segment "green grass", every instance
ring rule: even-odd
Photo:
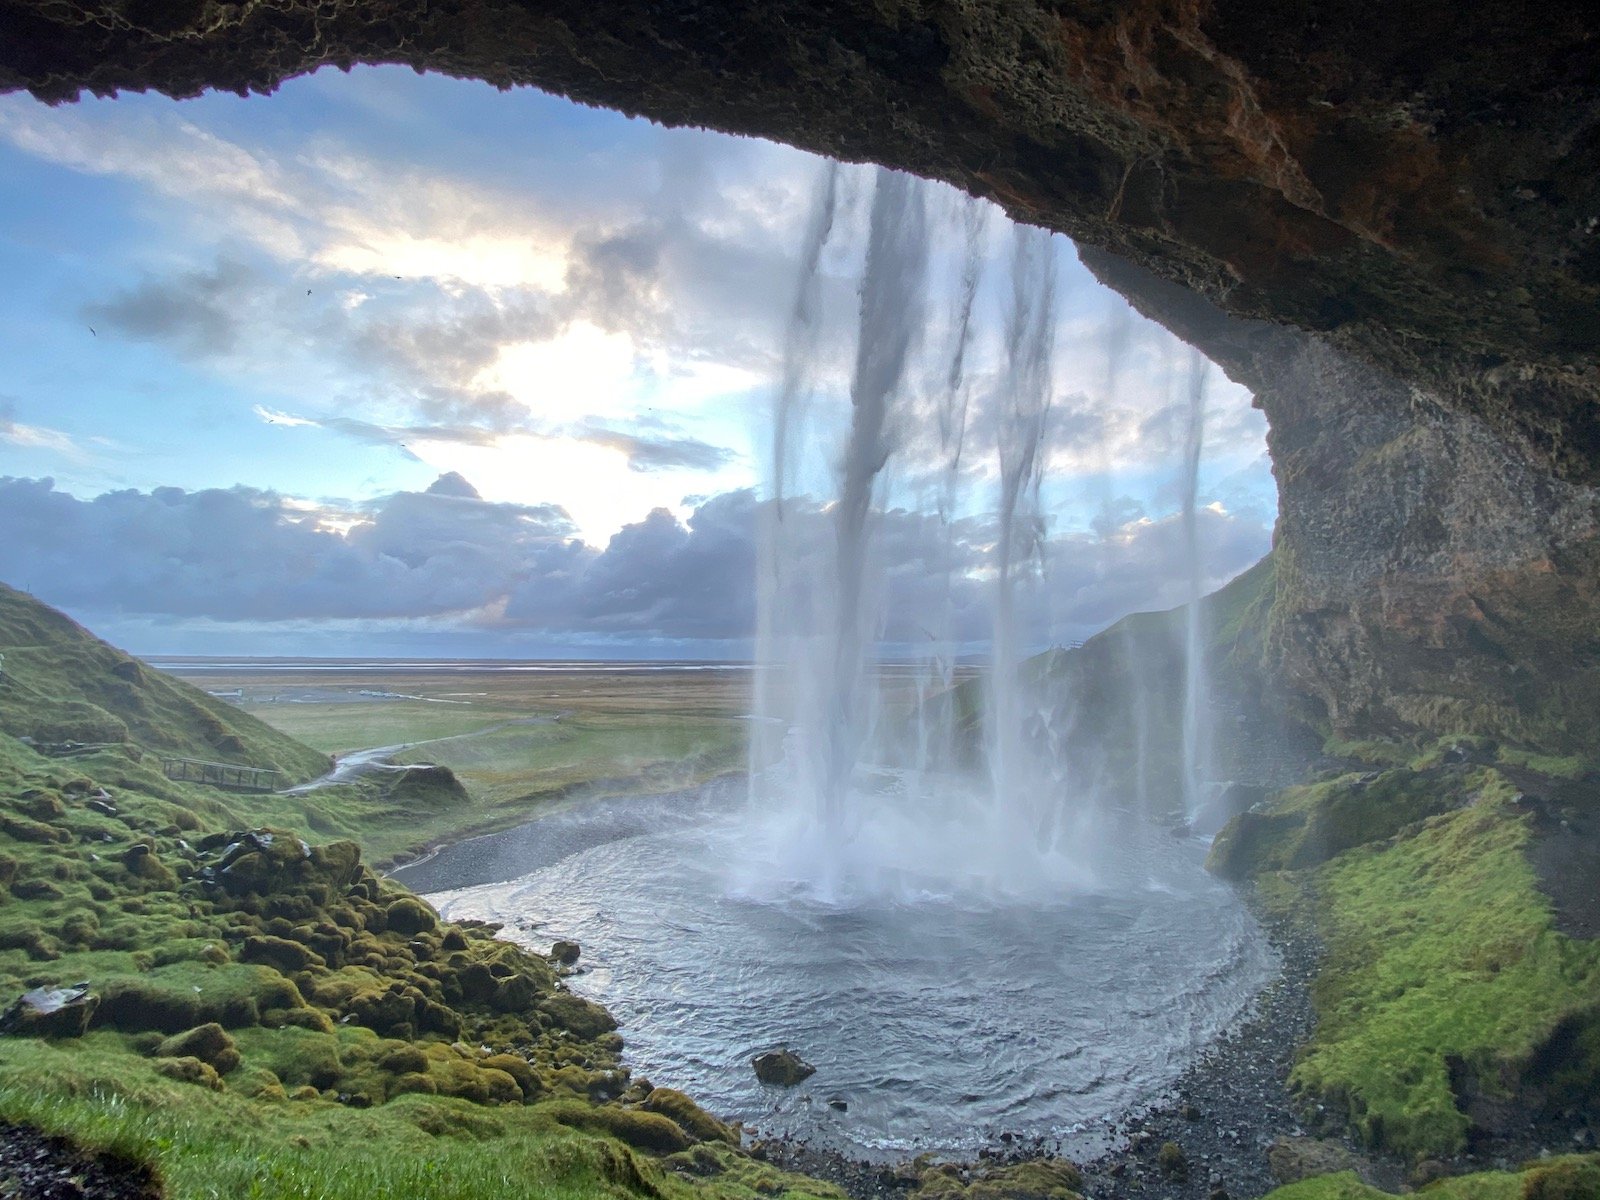
[[[747,724],[738,718],[747,697],[721,684],[707,685],[685,675],[678,686],[632,682],[625,677],[539,677],[533,682],[450,678],[430,682],[429,692],[447,692],[472,686],[491,689],[467,707],[418,701],[348,701],[246,704],[283,732],[335,752],[385,745],[409,745],[392,756],[397,763],[445,765],[463,782],[465,796],[435,791],[400,799],[385,791],[388,781],[376,776],[361,784],[320,790],[304,797],[261,797],[256,808],[276,821],[323,835],[355,838],[381,864],[442,842],[511,826],[579,798],[656,792],[690,786],[744,765]],[[417,688],[416,682],[362,675],[361,685],[381,689]]]
[[[1390,846],[1353,849],[1322,868],[1317,884],[1328,958],[1315,987],[1318,1031],[1292,1076],[1296,1085],[1344,1104],[1354,1125],[1371,1144],[1404,1154],[1439,1154],[1461,1149],[1469,1120],[1456,1106],[1446,1060],[1459,1059],[1490,1089],[1501,1077],[1515,1079],[1562,1019],[1592,1004],[1600,991],[1600,945],[1572,941],[1554,930],[1548,903],[1539,892],[1524,852],[1529,832],[1524,819],[1492,797],[1469,808],[1429,820],[1419,832]]]
[[[64,615],[0,583],[0,653],[5,659],[0,681],[0,731],[46,743],[76,742],[129,744],[146,751],[274,768],[283,771],[289,783],[307,779],[327,769],[325,756],[202,691],[153,670],[94,637]]]
[[[1419,1192],[1433,1200],[1591,1200],[1600,1195],[1600,1155],[1571,1155],[1528,1163],[1518,1172],[1500,1171],[1482,1172],[1439,1180]],[[1392,1200],[1392,1194],[1367,1185],[1351,1171],[1318,1177],[1282,1187],[1268,1194],[1265,1200]]]
[[[170,1200],[371,1200],[375,1197],[409,1197],[418,1200],[481,1200],[485,1197],[565,1199],[650,1196],[747,1200],[753,1196],[838,1197],[829,1186],[772,1170],[740,1157],[712,1152],[720,1173],[706,1182],[684,1178],[672,1169],[677,1160],[653,1160],[610,1138],[588,1136],[557,1121],[559,1106],[491,1107],[415,1094],[366,1111],[321,1101],[259,1101],[164,1080],[139,1059],[98,1045],[0,1041],[0,1119],[28,1124],[154,1167]]]
[[[317,749],[334,754],[377,746],[468,736],[525,715],[517,708],[460,707],[416,701],[372,701],[368,702],[264,705],[245,707],[281,731]]]

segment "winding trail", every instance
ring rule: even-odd
[[[564,712],[552,715],[512,719],[464,733],[351,751],[335,757],[334,768],[324,775],[302,784],[279,791],[280,795],[306,794],[327,787],[351,782],[367,775],[385,771],[402,771],[419,764],[398,764],[388,760],[395,754],[422,746],[483,737],[511,727],[552,724],[569,714]]]

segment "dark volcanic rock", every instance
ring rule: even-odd
[[[1568,385],[1549,374],[1494,368],[1459,379],[1417,362],[1407,378],[1362,360],[1330,338],[1233,318],[1186,290],[1102,253],[1085,250],[1085,264],[1147,314],[1201,347],[1233,377],[1253,389],[1270,422],[1269,443],[1281,497],[1275,549],[1275,597],[1264,659],[1274,678],[1306,701],[1302,716],[1343,736],[1477,733],[1566,753],[1590,753],[1600,736],[1600,495],[1590,469],[1570,471],[1553,458],[1539,433],[1511,429],[1487,410],[1539,405]],[[1600,440],[1585,453],[1600,463]]]
[[[30,1127],[0,1123],[0,1195],[26,1197],[30,1200],[158,1200],[162,1192],[147,1167],[110,1155],[90,1155],[61,1138],[49,1137]]]
[[[788,1087],[795,1086],[815,1073],[815,1068],[800,1058],[796,1053],[786,1049],[764,1052],[751,1060],[757,1078],[764,1084]]]

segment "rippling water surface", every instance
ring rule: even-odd
[[[1263,935],[1230,890],[1203,873],[1200,847],[1130,819],[1097,857],[1094,888],[1021,902],[967,895],[827,906],[770,888],[748,899],[743,813],[712,795],[615,804],[562,816],[455,848],[405,877],[413,888],[452,888],[429,897],[450,916],[503,920],[507,933],[542,951],[556,937],[581,941],[586,972],[571,987],[607,1005],[620,1019],[634,1073],[689,1092],[715,1113],[857,1151],[970,1150],[1004,1133],[1069,1139],[1158,1094],[1267,981],[1276,963]],[[757,1083],[748,1061],[755,1053],[786,1044],[817,1067],[815,1076],[792,1090]],[[518,859],[535,868],[507,882],[458,885],[505,874]]]

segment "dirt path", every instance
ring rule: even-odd
[[[333,769],[321,777],[282,791],[283,795],[305,794],[330,786],[352,782],[366,775],[384,771],[402,771],[412,764],[397,764],[390,761],[393,755],[422,746],[479,738],[513,727],[550,724],[559,721],[564,714],[521,718],[505,721],[466,733],[351,751],[336,757]]]

